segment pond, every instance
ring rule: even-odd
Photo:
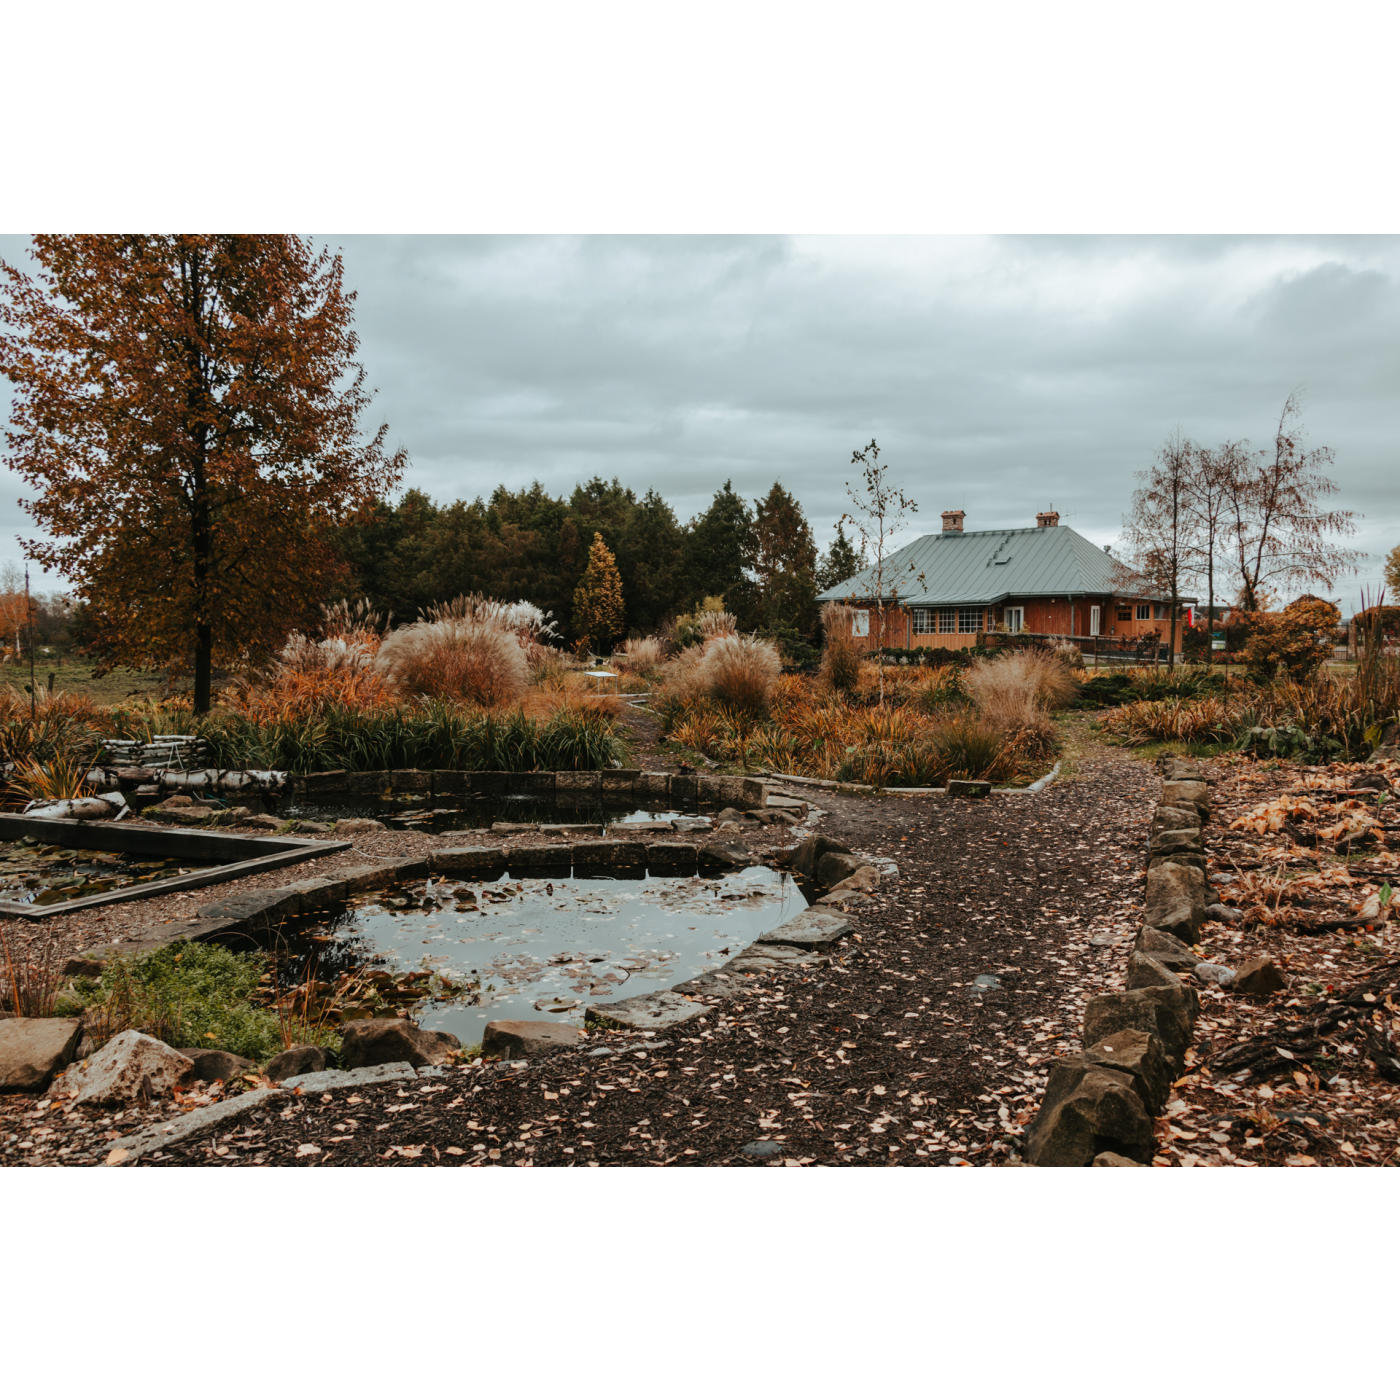
[[[27,837],[15,842],[0,842],[0,900],[26,905],[47,906],[209,868],[218,862],[193,860],[187,857],[161,857],[95,849],[73,849]]]
[[[289,820],[335,821],[350,818],[374,818],[394,829],[439,833],[455,830],[488,829],[499,823],[521,824],[602,825],[656,821],[708,823],[693,810],[683,811],[672,805],[664,810],[640,809],[630,800],[607,804],[596,801],[562,802],[552,795],[485,794],[477,796],[426,798],[420,793],[395,797],[340,797],[296,799],[279,805],[278,814]]]
[[[762,935],[804,910],[808,901],[793,878],[768,867],[758,866],[722,876],[637,876],[633,878],[512,878],[508,873],[491,881],[437,881],[405,891],[367,895],[318,931],[335,939],[321,948],[326,967],[377,957],[388,971],[431,971],[455,983],[480,984],[475,998],[424,1003],[413,1013],[424,1027],[454,1033],[465,1047],[479,1043],[487,1022],[501,1019],[555,1020],[582,1026],[586,1006],[659,991],[720,965]]]

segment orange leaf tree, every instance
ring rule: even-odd
[[[589,551],[588,564],[575,591],[573,603],[573,623],[582,640],[602,650],[622,629],[625,614],[621,578],[612,552],[607,547],[600,532],[596,532]]]
[[[7,461],[40,495],[25,505],[51,539],[25,542],[30,556],[68,577],[91,609],[97,653],[106,664],[192,666],[195,710],[209,708],[213,664],[234,665],[267,655],[340,576],[330,530],[398,482],[405,454],[385,454],[386,424],[366,440],[358,422],[369,401],[350,323],[354,294],[344,290],[342,261],[290,235],[36,236],[36,277],[0,262],[0,315],[10,328],[0,339],[0,371],[15,383]]]

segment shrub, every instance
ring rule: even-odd
[[[701,674],[707,691],[715,699],[736,710],[754,714],[766,712],[770,693],[781,672],[781,660],[776,646],[771,642],[755,637],[730,634],[717,636],[706,645],[700,665]]]
[[[1304,679],[1318,669],[1330,656],[1330,646],[1316,640],[1317,622],[1316,612],[1327,604],[1295,604],[1281,614],[1258,614],[1244,651],[1245,661],[1252,675],[1261,680],[1271,680],[1280,667],[1294,680]]]

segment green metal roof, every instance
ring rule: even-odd
[[[948,531],[926,535],[894,552],[884,563],[885,596],[911,605],[995,604],[1008,598],[1107,595],[1166,602],[1168,597],[1134,575],[1126,574],[1120,561],[1066,526],[1049,526],[975,532]],[[819,594],[819,600],[855,601],[875,598],[874,570],[869,568]]]

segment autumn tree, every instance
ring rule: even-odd
[[[1178,431],[1170,436],[1150,469],[1135,474],[1141,485],[1133,495],[1130,512],[1123,520],[1127,560],[1133,571],[1169,597],[1168,668],[1175,667],[1176,630],[1183,590],[1193,572],[1200,548],[1200,526],[1190,507],[1190,486],[1198,449]],[[1133,580],[1115,579],[1115,590],[1132,595]]]
[[[867,566],[863,552],[857,550],[845,534],[843,522],[838,522],[836,537],[818,566],[816,573],[816,582],[819,591],[824,591],[848,580]]]
[[[582,642],[601,651],[622,631],[625,614],[622,584],[614,556],[607,547],[600,532],[595,532],[589,554],[587,567],[575,591],[573,601],[573,620]]]
[[[884,667],[885,623],[887,608],[898,604],[899,597],[924,579],[915,573],[913,565],[892,566],[890,557],[894,539],[902,528],[908,514],[917,512],[917,504],[888,479],[888,464],[881,462],[877,442],[873,438],[867,448],[853,452],[852,464],[861,466],[859,483],[846,482],[846,489],[853,509],[843,514],[841,523],[853,523],[859,540],[861,554],[871,556],[873,562],[868,566],[878,624],[876,635],[880,705],[884,705]]]
[[[1387,556],[1384,566],[1385,587],[1391,591],[1393,596],[1400,596],[1400,545],[1396,545]]]
[[[767,630],[792,629],[809,634],[816,622],[816,569],[818,553],[812,531],[799,502],[776,481],[766,497],[755,502],[754,523],[744,561],[757,577],[761,610]]]
[[[332,530],[393,486],[402,474],[404,453],[385,453],[386,425],[366,440],[359,421],[370,401],[351,323],[354,294],[344,289],[342,260],[293,235],[44,235],[33,240],[37,277],[0,262],[0,311],[11,329],[0,338],[0,369],[15,385],[6,463],[40,494],[26,506],[52,539],[26,542],[28,555],[69,578],[85,604],[97,651],[108,665],[193,665],[195,710],[209,709],[213,665],[236,665],[269,653],[340,577]]]
[[[1336,493],[1339,487],[1324,471],[1335,459],[1331,448],[1303,449],[1299,397],[1292,393],[1284,404],[1272,446],[1245,459],[1226,483],[1227,525],[1244,611],[1260,611],[1260,590],[1268,583],[1276,588],[1313,582],[1331,588],[1337,576],[1355,564],[1358,554],[1337,544],[1334,536],[1355,534],[1354,511],[1322,509],[1322,499]]]

